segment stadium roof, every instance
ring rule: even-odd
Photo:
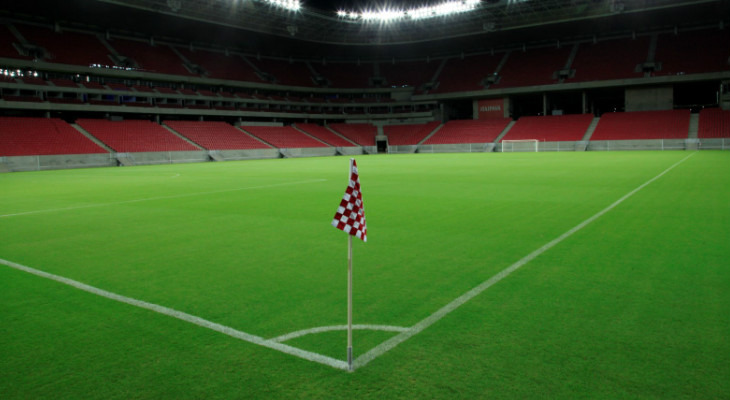
[[[104,29],[217,44],[258,52],[265,55],[323,57],[414,57],[500,48],[511,45],[552,41],[578,35],[588,36],[696,24],[717,24],[729,14],[728,0],[481,0],[474,11],[424,20],[403,19],[392,23],[363,22],[336,16],[339,9],[366,10],[372,7],[397,7],[407,3],[398,2],[300,0],[301,8],[297,11],[284,10],[262,0],[68,0],[61,2],[26,0],[13,6],[11,14],[19,12],[38,14],[56,21],[86,22]],[[418,4],[432,5],[437,1],[430,0]]]

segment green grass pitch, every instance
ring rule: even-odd
[[[354,241],[354,323],[408,328],[537,249],[576,226],[687,157],[691,156],[603,215],[419,333],[351,373],[248,342],[173,318],[92,294],[0,264],[0,399],[132,399],[344,398],[361,399],[482,398],[510,399],[553,398],[730,399],[730,152],[702,152],[614,152],[398,155],[357,157],[368,226],[368,243]],[[174,309],[266,339],[306,329],[346,323],[346,235],[329,225],[347,183],[348,158],[331,157],[0,174],[0,258],[135,299]],[[287,345],[340,360],[346,359],[346,332],[339,329],[286,340]],[[373,330],[354,331],[355,358],[399,333]]]

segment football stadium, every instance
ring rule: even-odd
[[[0,399],[535,399],[729,399],[730,387],[730,0],[151,0],[3,1],[0,15]]]

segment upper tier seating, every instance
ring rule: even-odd
[[[377,129],[374,125],[363,123],[356,124],[338,123],[329,124],[329,127],[345,137],[361,146],[375,146],[375,137],[377,134]]]
[[[110,45],[121,55],[132,59],[137,62],[139,68],[148,72],[154,72],[175,75],[190,76],[195,75],[184,67],[182,59],[167,45],[160,45],[152,46],[147,43],[130,40],[120,39],[114,39],[109,41]]]
[[[513,140],[536,139],[540,141],[578,141],[582,139],[589,126],[593,119],[593,114],[577,114],[573,115],[545,116],[526,116],[519,119],[501,140]]]
[[[432,92],[436,93],[481,90],[484,89],[482,82],[485,78],[493,73],[496,69],[502,57],[501,53],[500,55],[482,55],[465,57],[464,59],[457,58],[449,59],[446,63],[438,78],[439,84],[437,88]]]
[[[687,139],[689,128],[690,110],[666,110],[664,111],[649,111],[609,113],[603,114],[590,140],[621,140],[644,139]]]
[[[365,88],[370,87],[370,83],[369,79],[374,76],[374,66],[370,63],[364,63],[360,65],[350,63],[346,64],[332,63],[325,64],[327,65],[317,64],[312,65],[314,70],[322,76],[330,81],[330,86],[338,88]]]
[[[379,65],[380,69],[380,76],[384,78],[388,86],[404,86],[419,87],[426,83],[431,82],[440,64],[440,61],[433,61],[429,62],[419,61],[408,61],[410,62],[382,63]]]
[[[276,84],[285,85],[309,87],[315,86],[311,76],[312,74],[305,63],[296,61],[291,63],[284,60],[260,59],[262,60],[253,60],[260,70],[272,75],[276,78]]]
[[[199,49],[193,51],[183,48],[177,48],[178,51],[191,62],[200,66],[207,72],[207,77],[211,78],[255,82],[263,82],[261,78],[257,75],[256,70],[244,60],[241,56],[234,54],[227,56],[222,53],[215,52]]]
[[[20,43],[5,24],[0,24],[0,57],[6,58],[23,59],[27,60],[32,58],[25,56],[21,55],[18,51],[13,45],[13,43]]]
[[[355,147],[356,145],[342,138],[326,128],[315,124],[305,124],[307,123],[300,124],[296,124],[296,128],[300,129],[322,141],[334,147]]]
[[[0,156],[25,156],[46,155],[106,153],[106,151],[61,119],[50,118],[0,117]]]
[[[383,127],[385,133],[388,138],[388,145],[416,145],[422,141],[425,137],[436,129],[441,123],[437,121],[422,124],[392,125],[387,125]]]
[[[552,77],[555,72],[563,68],[569,57],[571,50],[570,46],[565,46],[559,49],[552,47],[548,48],[532,49],[525,52],[519,51],[512,51],[509,55],[505,64],[499,72],[500,77],[500,81],[490,86],[492,88],[501,88],[525,86],[553,84],[558,82]]]
[[[700,115],[698,133],[698,138],[730,138],[730,110],[722,110],[718,108],[709,108],[700,111]]]
[[[48,28],[23,25],[16,25],[16,27],[28,41],[35,45],[45,48],[48,52],[46,59],[47,62],[63,64],[78,65],[87,67],[93,64],[106,65],[114,65],[109,56],[110,52],[97,37],[91,34],[87,34],[68,31],[58,33]]]
[[[269,146],[224,122],[180,121],[166,121],[165,124],[187,138],[208,150],[233,150],[256,149],[269,149]]]
[[[263,126],[245,126],[241,128],[272,145],[278,148],[302,148],[327,147],[327,145],[312,138],[290,126],[281,127]]]
[[[512,119],[506,118],[495,118],[497,119],[475,120],[453,120],[448,122],[425,142],[422,144],[447,144],[488,143],[493,142],[506,127]]]
[[[144,120],[135,120],[115,121],[92,119],[80,119],[76,121],[80,126],[114,150],[118,152],[151,152],[174,151],[195,151],[199,149],[173,134],[158,124]]]
[[[661,70],[654,72],[655,75],[674,75],[709,72],[725,71],[730,70],[728,62],[730,55],[730,30],[719,30],[688,32],[680,32],[678,36],[671,34],[660,35],[658,39],[655,60],[661,63]]]
[[[635,72],[636,66],[645,62],[648,54],[650,37],[639,37],[635,39],[622,39],[602,41],[595,43],[581,43],[571,68],[575,70],[575,76],[566,80],[566,82],[583,82],[587,81],[638,78],[643,76],[643,72]]]

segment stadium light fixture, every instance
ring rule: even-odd
[[[387,23],[399,20],[419,20],[438,17],[442,17],[457,14],[474,10],[479,6],[481,0],[452,0],[431,6],[414,8],[405,10],[398,9],[367,10],[360,12],[350,12],[343,10],[336,11],[339,18],[355,21]]]
[[[293,11],[299,11],[301,8],[301,4],[299,0],[263,0],[265,3],[288,10]]]

